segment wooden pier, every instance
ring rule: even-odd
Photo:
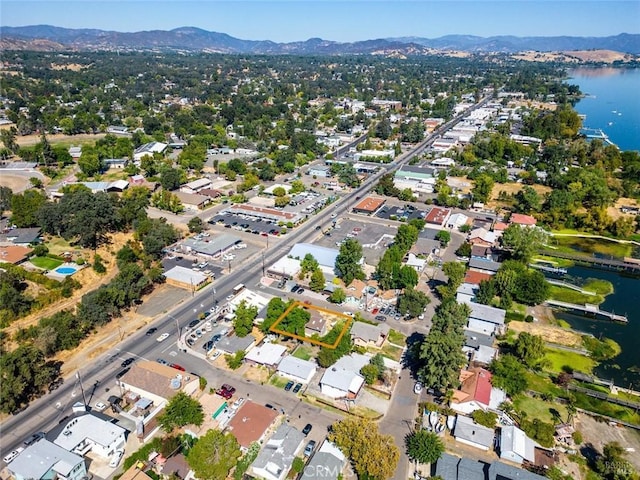
[[[595,266],[603,267],[616,270],[624,270],[634,274],[640,274],[640,260],[628,257],[625,257],[623,260],[609,259],[591,256],[569,253],[546,249],[539,252],[546,256],[567,259],[575,261],[577,263],[582,263]]]
[[[564,309],[577,311],[588,315],[591,314],[595,316],[600,316],[605,317],[611,320],[623,323],[628,323],[628,318],[624,315],[620,315],[602,310],[597,305],[591,304],[586,304],[582,305],[576,304],[553,300],[548,300],[544,303],[550,306]]]

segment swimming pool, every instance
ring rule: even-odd
[[[54,272],[59,274],[62,275],[71,275],[77,272],[78,268],[71,266],[62,266],[55,269]]]

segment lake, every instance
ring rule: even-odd
[[[622,150],[640,150],[640,69],[596,68],[577,68],[569,71],[569,83],[579,85],[581,92],[587,96],[576,104],[575,109],[578,113],[586,115],[583,126],[592,129],[600,129]]]
[[[612,283],[614,288],[614,294],[607,296],[600,309],[626,315],[629,321],[625,324],[609,321],[592,319],[561,312],[555,312],[555,316],[566,321],[576,330],[594,335],[611,338],[621,346],[622,352],[617,357],[601,363],[593,372],[599,377],[614,380],[615,384],[627,388],[632,385],[634,389],[640,390],[640,354],[638,348],[638,339],[640,339],[640,279],[621,275],[614,271],[593,269],[585,267],[576,266],[568,269],[568,275],[574,277],[603,279]]]

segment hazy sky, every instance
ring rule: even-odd
[[[127,32],[157,29],[167,30],[183,26],[193,26],[212,31],[223,32],[238,38],[255,40],[294,41],[317,37],[339,41],[349,41],[402,36],[439,37],[447,34],[541,36],[606,36],[621,33],[640,33],[640,0],[627,1],[603,0],[595,1],[514,0],[506,1],[412,0],[349,0],[299,0],[281,1],[259,0],[202,0],[198,1],[110,0],[95,1],[75,0],[0,0],[0,25],[15,26],[45,24],[73,28],[94,28]]]

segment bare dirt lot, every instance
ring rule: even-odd
[[[502,206],[502,203],[497,200],[500,193],[502,191],[509,195],[516,194],[524,188],[525,184],[521,183],[512,182],[510,183],[494,185],[491,195],[490,201],[488,202],[487,207],[494,208],[498,206]],[[541,196],[541,197],[552,190],[550,187],[536,184],[530,186]]]
[[[47,134],[46,137],[50,144],[63,143],[71,145],[79,145],[85,143],[89,143],[105,137],[106,133],[100,133],[96,134],[79,134],[75,135],[55,134]],[[39,134],[33,134],[21,136],[20,135],[16,136],[16,141],[19,146],[33,146],[41,141],[41,135]],[[16,125],[13,124],[1,125],[0,129],[6,129]]]
[[[529,323],[517,321],[509,322],[508,328],[519,333],[523,332],[527,332],[531,334],[541,336],[546,342],[573,347],[580,347],[582,343],[582,338],[577,334],[567,329],[551,325],[539,323]]]
[[[19,175],[15,175],[1,171],[0,172],[0,186],[9,187],[12,191],[16,193],[21,192],[28,188],[31,185],[28,178],[24,176]]]

